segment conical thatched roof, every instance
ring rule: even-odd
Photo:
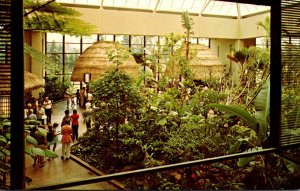
[[[224,76],[224,64],[222,64],[218,57],[213,54],[212,50],[208,47],[204,45],[200,44],[195,44],[191,45],[191,50],[195,52],[195,56],[192,58],[190,62],[190,66],[194,73],[195,74],[194,79],[198,80],[202,80],[212,78],[220,78]]]
[[[195,75],[194,76],[194,80],[205,80],[211,78],[219,78],[224,76],[224,66],[220,61],[207,46],[200,44],[191,44],[190,47],[190,61],[189,66]],[[178,78],[179,76],[180,71],[179,66],[175,65],[170,67],[172,68],[166,69],[166,70],[172,78],[173,77]],[[185,55],[185,49],[184,48],[181,55]]]
[[[107,54],[107,50],[115,46],[115,42],[100,41],[95,43],[89,47],[80,55],[75,64],[71,77],[71,81],[84,81],[84,73],[91,73],[91,81],[102,77],[106,71],[111,70],[116,68],[116,64],[110,62]],[[124,64],[119,65],[119,70],[123,71],[136,77],[139,73],[139,66],[136,62],[133,56],[129,53],[129,57],[122,63]],[[125,51],[127,51],[125,47],[123,47]]]
[[[27,92],[37,89],[44,86],[44,84],[43,80],[36,75],[32,73],[25,71],[24,72],[24,91]],[[11,78],[10,73],[6,73],[5,78],[6,79],[2,78],[1,80],[5,81],[5,83],[1,83],[0,90],[0,92],[5,92],[10,91],[10,83],[7,83],[6,81],[10,82]]]
[[[44,86],[44,84],[43,80],[36,75],[32,73],[25,71],[24,72],[24,91],[27,92],[31,91],[35,89],[37,89]]]

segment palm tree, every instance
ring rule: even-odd
[[[55,0],[42,1],[38,0],[24,0],[24,30],[38,31],[45,32],[56,32],[76,36],[80,36],[91,35],[95,29],[94,25],[87,23],[78,18],[81,14],[77,11],[71,8],[64,7],[60,4],[55,2]],[[54,60],[45,55],[40,51],[25,43],[24,46],[24,51],[27,53],[35,60],[39,63],[45,65],[49,68],[54,68],[56,64]]]
[[[256,23],[257,27],[257,28],[261,28],[260,27],[264,29],[267,35],[265,41],[266,39],[266,48],[269,48],[270,36],[270,18],[268,15],[263,22],[261,21]]]

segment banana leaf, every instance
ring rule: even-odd
[[[239,158],[238,165],[237,163],[238,167],[243,167],[256,158],[254,157],[256,156],[251,156],[247,157]]]
[[[48,131],[47,130],[42,128],[38,128],[38,132],[39,131],[45,135],[46,135]]]
[[[232,106],[219,104],[210,104],[207,106],[214,107],[215,107],[222,111],[229,113],[229,114],[238,116],[248,123],[255,129],[256,129],[257,125],[258,122],[256,120],[250,113],[236,106]]]
[[[36,139],[31,136],[27,135],[29,136],[26,136],[26,142],[36,146],[37,144],[38,146],[38,143]]]
[[[56,153],[50,150],[47,149],[45,150],[44,151],[46,157],[57,158],[58,156]]]
[[[268,126],[268,120],[270,112],[270,79],[267,79],[267,80],[264,85],[263,85],[261,90],[257,96],[256,100],[255,101],[255,107],[256,111],[255,116],[256,119],[259,124],[258,135],[261,141],[263,141],[266,139]]]
[[[39,156],[46,156],[45,153],[45,151],[43,149],[34,147],[31,147],[31,148],[33,155],[34,156],[38,155]]]
[[[231,145],[229,149],[228,154],[232,154],[237,152],[241,145],[242,145],[243,141],[239,140],[237,140],[234,145]]]
[[[7,141],[7,140],[4,136],[0,135],[0,142],[6,143]]]

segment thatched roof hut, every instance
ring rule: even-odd
[[[89,47],[80,55],[75,64],[71,77],[71,81],[84,81],[84,74],[89,73],[91,74],[91,81],[102,77],[106,71],[111,70],[116,68],[116,64],[112,63],[109,59],[107,52],[109,49],[116,46],[114,42],[100,41],[95,43]],[[124,64],[119,65],[118,69],[134,76],[137,76],[139,73],[139,66],[136,62],[133,56],[128,52],[129,56],[123,63]],[[128,50],[124,47],[121,47],[126,51]]]
[[[211,49],[210,50],[207,46],[200,44],[191,44],[190,47],[190,61],[189,66],[192,71],[194,74],[194,80],[205,80],[211,78],[220,78],[224,76],[224,64],[221,63],[217,56],[214,55]],[[167,72],[170,77],[180,78],[179,77],[180,70],[178,65],[174,65],[172,66],[167,66],[166,72]],[[185,49],[183,49],[182,54],[183,57],[185,54]],[[172,67],[170,68],[167,67]]]
[[[44,84],[43,80],[36,75],[32,73],[25,71],[24,72],[24,89],[25,93],[39,88],[44,86]],[[1,80],[5,81],[3,82],[5,83],[1,83],[0,90],[0,92],[8,92],[12,89],[9,87],[11,87],[10,83],[11,77],[9,73],[3,73],[5,74],[3,78]]]
[[[24,71],[24,91],[27,92],[37,89],[44,86],[44,82],[43,82],[42,78],[41,78],[34,74],[26,71]]]

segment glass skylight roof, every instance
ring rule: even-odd
[[[56,2],[65,3],[87,5],[94,5],[103,7],[104,9],[112,7],[116,8],[137,9],[142,9],[157,12],[163,11],[172,12],[180,12],[187,11],[191,13],[199,14],[204,15],[209,15],[237,17],[242,17],[253,14],[267,11],[271,10],[269,6],[255,5],[237,3],[212,0],[56,0]]]

